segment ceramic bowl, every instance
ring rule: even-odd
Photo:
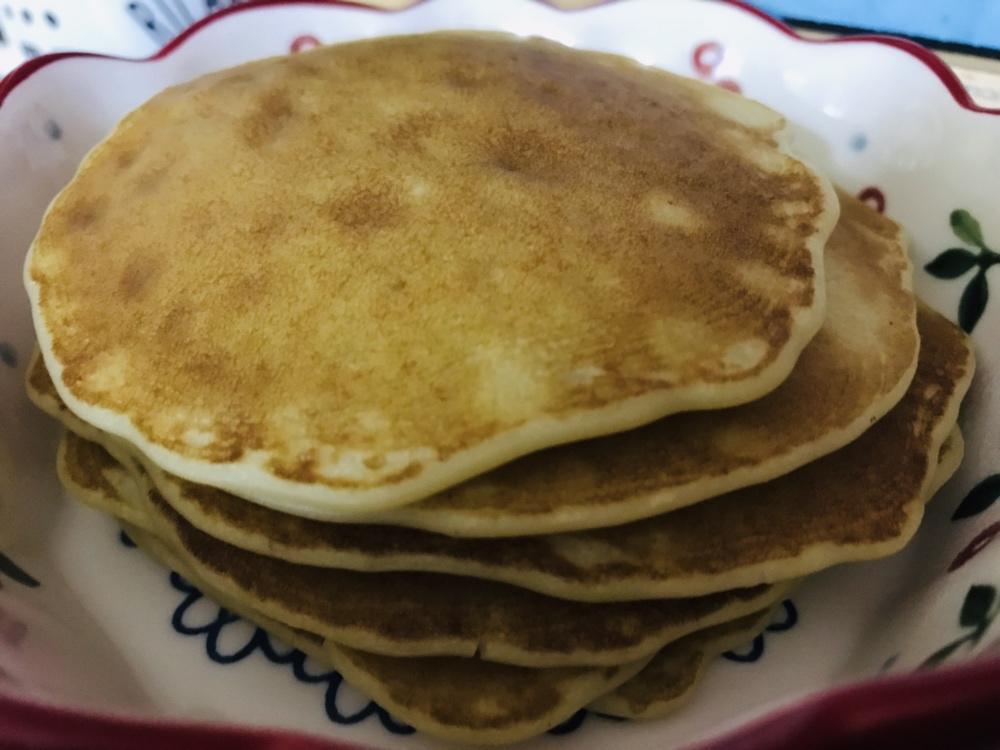
[[[232,8],[195,25],[145,62],[72,54],[34,58],[0,83],[0,553],[0,692],[26,700],[133,716],[183,718],[296,729],[382,748],[418,748],[433,744],[347,686],[340,678],[214,606],[186,582],[133,550],[112,521],[65,500],[52,468],[57,427],[29,404],[21,386],[34,338],[20,273],[24,257],[47,203],[72,174],[81,157],[121,116],[166,86],[248,60],[364,37],[452,28],[489,29],[549,37],[576,47],[613,52],[732,89],[765,102],[791,119],[801,147],[840,184],[903,224],[911,237],[916,289],[928,302],[970,331],[978,349],[978,372],[961,420],[968,451],[961,469],[932,503],[918,535],[904,551],[883,561],[837,567],[814,577],[782,606],[762,637],[713,663],[691,704],[670,719],[651,723],[614,722],[582,712],[527,747],[662,748],[713,737],[781,705],[786,712],[755,727],[854,702],[891,712],[893,690],[928,684],[927,668],[967,663],[947,677],[966,690],[999,671],[990,656],[1000,637],[1000,522],[1000,389],[1000,301],[989,299],[1000,249],[1000,112],[976,108],[947,67],[931,54],[905,41],[872,38],[830,43],[806,42],[746,6],[691,1],[623,0],[569,13],[529,0],[435,0],[395,13],[333,3],[273,2]],[[828,692],[861,681],[865,687]]]

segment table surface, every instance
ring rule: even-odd
[[[1000,3],[995,0],[866,0],[750,0],[754,4],[775,16],[812,23],[917,37],[938,42],[980,48],[983,52],[1000,54]]]

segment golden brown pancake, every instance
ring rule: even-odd
[[[557,669],[535,670],[477,661],[478,671],[460,658],[399,659],[375,657],[327,642],[315,634],[289,627],[254,611],[248,603],[238,603],[201,582],[168,546],[147,530],[126,525],[130,535],[147,552],[191,580],[216,601],[321,662],[333,664],[353,683],[398,715],[427,734],[463,742],[513,742],[554,726],[582,705],[583,696],[604,693],[607,697],[591,701],[590,707],[611,714],[649,718],[676,708],[691,692],[710,653],[738,645],[727,640],[735,623],[726,623],[707,631],[699,631],[664,647],[644,668],[642,662],[615,670]],[[108,484],[106,507],[117,516],[129,504]],[[941,464],[946,463],[945,452],[958,446],[954,431],[942,448]],[[88,484],[93,480],[84,475],[76,479]],[[757,616],[752,614],[743,619],[748,623]],[[76,441],[81,446],[90,449],[85,441]],[[80,488],[69,482],[76,495]]]
[[[255,608],[275,619],[352,647],[394,656],[475,656],[485,660],[535,667],[623,664],[652,654],[668,642],[693,631],[763,608],[785,596],[789,585],[766,586],[696,598],[602,604],[590,604],[556,599],[504,584],[457,576],[415,572],[365,573],[297,565],[240,550],[200,532],[181,518],[153,491],[147,503],[133,492],[132,510],[152,519],[158,533],[202,580],[235,599],[256,601]],[[68,433],[60,454],[61,474],[75,495],[78,487],[93,485],[117,465],[100,446]],[[99,507],[113,513],[114,498]],[[148,529],[150,520],[137,522]]]
[[[641,671],[618,688],[593,702],[589,708],[604,714],[632,719],[653,719],[660,718],[681,707],[691,696],[711,659],[727,650],[741,646],[762,631],[769,621],[772,610],[768,609],[693,633],[664,647]]]
[[[464,744],[507,744],[545,731],[557,725],[600,695],[613,690],[636,674],[649,659],[627,665],[599,668],[530,669],[469,659],[441,658],[400,659],[352,649],[327,641],[323,650],[346,680],[381,705],[428,734]]]
[[[148,478],[145,483],[122,467],[101,445],[69,431],[60,442],[57,455],[57,470],[62,483],[76,499],[85,504],[155,534],[157,526],[145,510],[123,499],[149,489]],[[964,455],[964,440],[960,430],[956,425],[940,449],[936,471],[929,493],[931,498],[958,469]]]
[[[725,91],[617,58],[500,34],[445,33],[360,41],[247,64],[168,89],[129,115],[87,156],[71,184],[51,203],[24,270],[41,351],[62,399],[83,420],[129,442],[170,473],[297,514],[324,518],[400,506],[540,448],[631,428],[680,410],[726,407],[758,398],[780,384],[821,324],[825,305],[822,251],[840,209],[827,180],[782,150],[784,120],[770,109]]]
[[[149,554],[185,576],[218,603],[317,660],[338,670],[346,680],[399,718],[431,736],[465,744],[508,744],[534,736],[559,724],[596,697],[617,687],[641,670],[647,660],[617,667],[533,669],[462,658],[397,658],[368,654],[325,640],[314,634],[293,628],[260,614],[250,602],[236,601],[212,589],[194,575],[163,541],[141,530],[129,528],[130,535]]]
[[[771,394],[750,404],[732,409],[674,415],[634,431],[538,452],[407,507],[378,514],[374,521],[422,528],[458,536],[529,535],[618,524],[670,510],[783,474],[849,443],[900,400],[915,372],[919,343],[909,264],[899,226],[843,193],[841,219],[827,247],[828,309],[825,325],[806,349],[791,376]],[[248,503],[229,493],[186,481],[150,465],[149,470],[166,499],[191,522],[208,533],[245,548],[297,562],[338,567],[391,566],[391,555],[383,554],[375,564],[357,556],[357,540],[381,547],[386,534],[399,535],[382,527],[352,530],[295,517]],[[397,564],[402,568],[422,566],[409,560]]]
[[[608,713],[649,718],[676,708],[691,692],[710,653],[736,644],[727,640],[727,623],[714,630],[719,639],[704,637],[713,631],[700,631],[664,647],[644,669],[643,662],[615,669],[588,670],[571,668],[536,670],[474,661],[478,668],[459,658],[399,659],[372,656],[330,643],[315,635],[283,625],[203,585],[161,541],[131,526],[128,531],[143,548],[192,580],[217,601],[319,660],[334,665],[352,681],[400,717],[429,734],[458,741],[475,743],[516,741],[558,724],[591,696],[591,707]],[[95,480],[92,463],[74,461],[87,469],[81,472],[61,472],[75,494],[91,495],[99,488],[106,498],[101,507],[119,516],[128,505],[114,485]],[[961,449],[961,435],[954,430],[942,446],[939,463],[943,469]],[[109,460],[105,455],[96,474],[101,474]],[[88,442],[76,439],[75,444],[90,451]],[[592,700],[593,696],[613,690],[607,698]]]
[[[899,227],[842,192],[843,213],[827,247],[828,311],[824,326],[806,349],[791,376],[771,394],[751,404],[727,410],[676,415],[631,432],[552,449],[529,456],[411,506],[379,515],[388,522],[426,526],[453,533],[496,536],[516,531],[537,535],[550,528],[624,522],[634,515],[650,515],[781,474],[849,442],[899,401],[915,370],[918,345],[915,304],[910,289],[910,269]],[[296,517],[243,501],[232,494],[176,478],[147,462],[154,481],[172,506],[205,532],[247,549],[307,564],[364,569],[401,568],[440,569],[409,558],[397,561],[392,553],[402,532],[380,526],[349,528]],[[72,418],[38,359],[29,368],[29,394],[42,408],[66,422]],[[78,420],[73,429],[91,439],[106,440]],[[377,547],[383,551],[372,558],[364,549]]]
[[[969,339],[953,324],[924,306],[919,313],[922,347],[917,374],[902,402],[850,446],[777,479],[673,512],[623,526],[573,533],[506,539],[461,539],[389,526],[367,528],[330,524],[299,524],[289,517],[260,535],[266,540],[274,539],[277,550],[336,546],[353,567],[439,571],[502,581],[558,597],[593,602],[643,598],[686,597],[800,577],[833,564],[879,557],[897,551],[914,533],[922,514],[922,503],[958,465],[949,460],[938,476],[933,469],[942,445],[955,424],[958,406],[972,377],[973,362]],[[252,516],[238,528],[252,526]]]

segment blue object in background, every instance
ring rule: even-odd
[[[854,29],[916,37],[941,42],[996,50],[1000,50],[1000,1],[996,0],[750,0],[754,5],[771,14],[785,19],[840,26]]]

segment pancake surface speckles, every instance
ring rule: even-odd
[[[87,157],[70,186],[53,202],[24,270],[43,356],[67,405],[87,422],[133,443],[166,471],[293,512],[327,518],[406,504],[538,448],[633,427],[682,409],[722,407],[753,400],[780,384],[820,325],[824,309],[823,247],[839,210],[827,181],[780,149],[782,119],[768,109],[720,90],[628,63],[543,42],[486,35],[444,34],[371,40],[250,64],[168,89],[131,114]]]

